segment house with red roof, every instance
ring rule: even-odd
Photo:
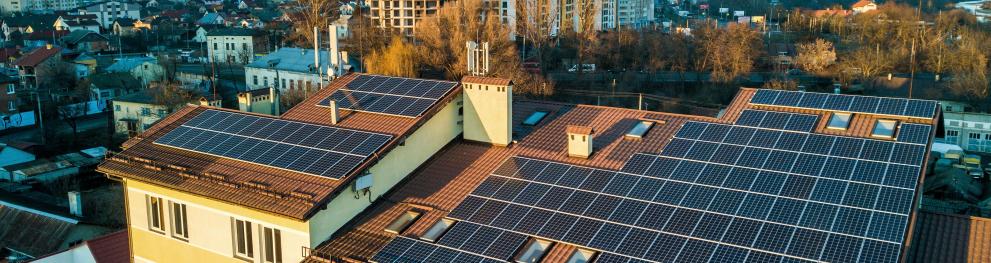
[[[862,13],[871,11],[879,9],[878,8],[878,6],[874,1],[870,0],[860,0],[852,5],[852,9],[854,13]]]
[[[39,258],[34,261],[39,263],[58,262],[89,262],[112,263],[123,263],[130,262],[130,255],[127,230],[123,230],[82,242],[66,250]]]
[[[62,64],[61,58],[62,48],[49,45],[38,48],[23,56],[13,63],[17,68],[20,76],[26,88],[31,89],[38,86],[39,83],[57,74],[59,68]]]

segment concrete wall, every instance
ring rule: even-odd
[[[207,43],[208,57],[217,63],[227,63],[229,60],[236,64],[244,64],[251,63],[254,58],[255,46],[254,41],[252,36],[207,36]],[[227,45],[232,44],[232,46]]]
[[[128,119],[133,119],[138,120],[138,126],[136,132],[143,132],[146,127],[150,127],[152,124],[165,116],[158,111],[166,109],[161,106],[141,103],[118,101],[113,101],[113,115],[117,133],[127,132],[127,123],[121,120]],[[149,109],[150,111],[148,115],[143,115],[142,112],[143,107]],[[166,116],[169,113],[165,113]]]
[[[260,226],[279,229],[281,233],[281,238],[283,262],[298,262],[302,260],[301,247],[309,245],[309,225],[301,221],[229,204],[132,180],[126,180],[126,197],[129,231],[134,256],[143,260],[158,262],[246,262],[234,256],[232,226],[232,218],[252,222],[252,234],[254,250],[254,262],[260,262],[261,249]],[[165,232],[161,233],[149,228],[146,196],[161,197],[164,205],[173,202],[186,204],[189,239],[183,240],[172,236],[171,221],[173,217],[166,208],[163,213]]]
[[[249,90],[272,87],[280,89],[281,91],[306,89],[308,81],[310,83],[309,88],[311,90],[319,89],[319,78],[317,72],[299,72],[267,69],[251,67],[245,67],[245,77],[246,85]],[[278,77],[279,83],[274,82]],[[325,84],[330,83],[326,79]],[[312,61],[312,57],[309,57],[310,61]],[[268,84],[266,86],[266,79]],[[284,79],[285,84],[282,83]]]
[[[462,83],[464,98],[464,138],[468,140],[490,143],[495,145],[506,146],[512,141],[512,87]]]
[[[373,185],[371,189],[371,200],[375,200],[411,173],[462,132],[462,128],[456,123],[461,119],[458,113],[461,99],[455,99],[449,103],[415,132],[406,139],[404,145],[395,148],[369,170],[373,177]],[[369,196],[363,195],[357,199],[353,196],[352,187],[348,186],[343,192],[329,203],[326,210],[322,210],[310,219],[311,238],[310,242],[313,247],[328,239],[334,232],[370,205]]]

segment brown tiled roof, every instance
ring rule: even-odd
[[[512,81],[509,79],[491,77],[473,76],[466,76],[462,78],[462,82],[472,83],[477,84],[490,85],[505,86],[512,85]]]
[[[592,128],[591,127],[583,126],[582,126],[571,125],[567,126],[566,131],[568,134],[576,134],[589,135],[593,133],[594,132]]]
[[[61,48],[57,47],[48,48],[44,47],[41,47],[36,49],[30,53],[23,56],[13,63],[17,66],[26,66],[33,67],[56,55],[60,53]]]
[[[123,151],[99,166],[99,170],[110,175],[129,178],[225,202],[299,219],[309,218],[320,207],[352,180],[355,176],[347,176],[342,180],[336,180],[224,158],[152,144],[155,140],[205,110],[216,108],[200,106],[188,106],[163,119],[140,135],[122,144]],[[385,145],[377,154],[357,168],[355,172],[364,170],[365,166],[375,162],[376,156],[383,156],[402,138],[455,97],[456,92],[451,92],[421,117],[411,118],[342,110],[340,123],[332,126],[390,134],[395,139]],[[330,85],[304,101],[281,116],[284,119],[331,126],[329,108],[318,106],[318,102],[352,80],[358,74],[350,74],[333,81]]]
[[[874,3],[873,1],[869,0],[860,0],[852,5],[852,9],[853,8],[863,7],[868,5]]]
[[[130,254],[128,236],[128,232],[125,230],[124,230],[86,241],[87,244],[96,262],[105,263],[123,263],[130,262]]]
[[[518,155],[572,164],[617,170],[635,153],[642,152],[657,153],[669,140],[677,129],[688,120],[718,121],[709,117],[680,115],[616,108],[519,100],[514,103],[513,123],[518,129],[513,133],[518,142],[505,148],[467,141],[457,141],[437,154],[384,200],[352,222],[350,226],[317,248],[317,255],[361,261],[369,259],[396,235],[384,231],[385,226],[403,212],[412,209],[424,210],[424,216],[401,234],[415,237],[455,207],[500,164],[511,156]],[[599,132],[595,139],[596,154],[587,159],[569,158],[567,154],[565,130],[572,125],[586,126]],[[647,118],[657,120],[657,124],[639,141],[624,140],[624,134],[641,120]],[[548,255],[547,262],[565,262],[574,247],[558,244]],[[540,124],[527,131],[521,124],[531,113],[538,110],[550,112]]]
[[[991,262],[991,219],[921,211],[917,214],[914,237],[911,243],[907,262],[941,262],[954,263],[959,262],[984,263]]]

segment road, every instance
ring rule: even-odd
[[[3,135],[0,135],[0,142],[19,141],[41,142],[38,135],[39,130],[36,126],[31,128]],[[104,128],[107,124],[107,113],[99,113],[80,119],[77,123],[79,132]],[[64,122],[56,120],[47,120],[46,125],[56,125],[60,128],[60,132],[71,132],[71,128]]]

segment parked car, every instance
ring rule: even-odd
[[[594,64],[582,64],[581,66],[583,74],[584,73],[588,73],[595,72],[596,70],[596,65]],[[578,65],[576,64],[571,66],[568,70],[568,72],[570,72],[574,73],[578,71]]]

